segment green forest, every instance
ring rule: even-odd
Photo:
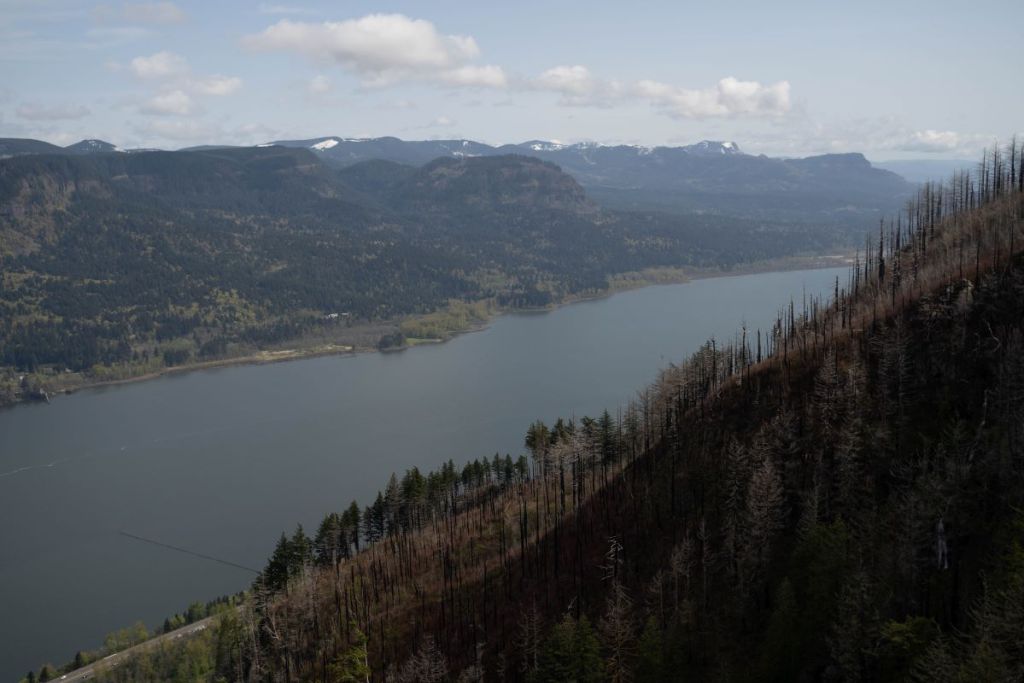
[[[200,362],[242,357],[312,337],[346,347],[401,346],[400,324],[416,326],[415,318],[469,303],[499,309],[547,306],[569,298],[603,293],[617,275],[658,269],[728,270],[751,263],[859,244],[862,237],[838,226],[764,221],[697,213],[688,216],[601,210],[575,181],[551,163],[519,155],[437,160],[420,168],[373,160],[342,169],[326,166],[309,150],[268,147],[126,154],[30,155],[0,160],[0,404],[41,396],[70,382],[118,380]]]
[[[326,514],[318,530],[284,535],[243,601],[197,639],[143,652],[118,669],[99,670],[95,680],[328,681],[606,681],[1015,681],[1024,678],[1024,200],[1022,148],[1014,144],[987,154],[976,173],[959,174],[945,185],[926,185],[903,213],[884,224],[830,302],[811,299],[781,312],[770,330],[746,330],[733,346],[709,342],[688,360],[668,367],[621,412],[528,425],[523,457],[497,454],[463,465],[394,475],[374,500]]]

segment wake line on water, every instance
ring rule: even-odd
[[[124,536],[143,542],[158,546],[218,563],[250,572],[254,574],[259,574],[259,571],[243,565],[233,562],[194,551],[140,536],[122,530],[118,532]]]
[[[27,471],[39,469],[49,469],[62,464],[91,457],[91,454],[73,458],[66,458],[54,461],[44,465],[33,465],[25,466],[6,472],[0,473],[0,478],[8,477]]]

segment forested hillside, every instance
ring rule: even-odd
[[[620,413],[529,426],[524,444],[531,458],[497,458],[394,478],[372,504],[327,515],[317,534],[284,536],[243,606],[193,649],[167,649],[97,680],[132,680],[139,667],[158,667],[168,681],[178,675],[225,681],[680,680],[1012,681],[1024,677],[1024,255],[1024,172],[1018,147],[988,155],[976,176],[958,175],[946,186],[927,185],[905,212],[886,225],[845,283],[836,282],[835,303],[794,302],[768,331],[743,330],[726,346],[712,340],[688,361],[671,366]]]
[[[402,345],[400,319],[472,304],[488,309],[548,305],[570,297],[605,292],[613,275],[657,268],[731,269],[737,265],[799,253],[820,253],[848,239],[844,232],[819,226],[600,210],[572,178],[552,164],[521,156],[437,160],[419,169],[376,160],[340,170],[327,166],[309,150],[265,147],[177,152],[30,154],[0,161],[0,403],[37,393],[75,373],[87,379],[117,379],[201,361],[244,356],[311,335],[337,348]],[[459,329],[460,315],[447,329]]]

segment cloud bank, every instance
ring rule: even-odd
[[[651,80],[642,80],[632,83],[597,78],[583,65],[563,66],[549,68],[526,85],[533,89],[561,94],[561,103],[570,106],[611,106],[626,102],[645,101],[670,117],[682,119],[697,119],[744,116],[759,117],[782,117],[791,111],[790,84],[785,80],[767,86],[755,81],[742,81],[734,77],[723,78],[714,86],[703,89],[689,89]]]
[[[128,70],[139,80],[155,84],[160,91],[139,106],[139,113],[150,115],[165,115],[188,116],[194,114],[198,109],[194,96],[224,97],[237,92],[242,86],[241,78],[217,74],[209,75],[195,75],[185,58],[172,52],[162,51],[151,55],[134,57],[128,64]]]
[[[441,34],[431,22],[398,14],[372,14],[356,19],[315,23],[282,20],[268,27],[260,33],[244,38],[243,43],[249,48],[260,51],[283,51],[301,54],[318,63],[334,62],[358,75],[366,86],[382,86],[404,81],[429,81],[451,86],[504,87],[508,80],[499,66],[474,64],[481,54],[473,37]]]

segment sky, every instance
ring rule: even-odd
[[[73,0],[0,0],[0,137],[30,137],[65,145],[87,137],[104,139],[125,148],[152,147],[171,149],[200,144],[257,144],[277,139],[394,136],[406,139],[466,138],[499,145],[535,139],[609,144],[680,145],[706,139],[735,141],[747,153],[790,156],[857,151],[873,160],[974,158],[980,149],[1023,129],[1024,91],[1018,57],[1024,5],[1020,0],[930,1],[689,1],[519,0],[513,3],[458,0],[378,3],[353,0],[264,2],[206,1],[96,2]]]

